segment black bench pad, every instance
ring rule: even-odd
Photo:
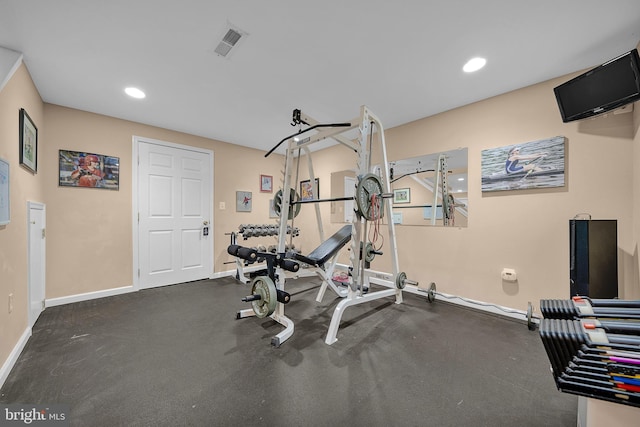
[[[295,254],[295,259],[310,265],[321,267],[339,251],[351,238],[352,225],[350,224],[344,226],[327,240],[323,242],[307,256],[300,254]]]

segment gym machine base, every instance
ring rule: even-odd
[[[330,345],[336,342],[341,319],[347,307],[393,296],[397,305],[403,302],[402,290],[406,288],[414,293],[424,296],[425,290],[419,288],[418,283],[407,279],[406,274],[399,269],[394,225],[393,221],[387,221],[389,252],[393,271],[389,273],[374,272],[369,267],[375,255],[382,254],[368,239],[369,222],[373,223],[376,232],[382,225],[382,217],[393,218],[392,205],[384,200],[393,196],[387,191],[390,187],[389,172],[383,127],[379,119],[366,107],[362,105],[359,116],[345,123],[322,124],[294,109],[292,126],[306,124],[307,128],[285,138],[268,152],[265,158],[286,141],[285,167],[281,187],[274,198],[274,210],[280,214],[280,229],[277,252],[280,257],[285,257],[286,226],[293,227],[293,223],[302,203],[316,203],[315,208],[317,227],[322,244],[316,249],[319,253],[296,257],[299,261],[312,264],[324,282],[315,301],[320,302],[327,287],[331,287],[342,299],[337,305],[332,316],[325,342]],[[312,183],[315,179],[311,158],[310,145],[331,138],[356,154],[356,173],[358,182],[354,198],[355,214],[352,220],[350,232],[340,238],[333,237],[325,241],[320,209],[317,203],[324,201],[297,201],[295,186],[298,181],[300,158],[304,153],[308,160],[308,177]],[[273,337],[271,343],[277,347],[293,335],[294,323],[284,315],[284,303],[279,299],[274,308],[273,289],[264,292],[265,277],[256,277],[252,283],[252,295],[244,299],[254,305],[253,310],[242,310],[238,312],[238,318],[261,314],[265,304],[269,306],[265,314],[286,328]],[[339,250],[350,239],[349,281],[346,293],[336,287],[324,266],[327,260],[332,259],[328,270],[332,272]],[[274,266],[273,286],[277,292],[284,292],[286,276],[281,265],[276,262]],[[373,146],[374,134],[381,151],[382,167],[372,168],[369,145]],[[435,298],[435,283],[426,291],[429,302]],[[369,290],[370,283],[381,285],[387,289],[377,291]],[[358,136],[354,141],[343,134],[355,130]],[[298,162],[294,177],[293,160],[297,157]],[[313,130],[314,134],[310,136],[303,135]],[[253,293],[255,287],[261,288]]]

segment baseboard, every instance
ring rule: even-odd
[[[214,279],[215,279],[232,276],[235,277],[237,272],[235,269],[233,270],[229,270],[215,273],[209,278]]]
[[[0,388],[3,386],[9,374],[13,368],[32,333],[31,328],[27,328],[22,335],[0,369]]]
[[[45,302],[45,307],[50,307],[83,301],[112,296],[133,292],[136,290],[133,286],[123,286],[125,287],[114,288],[105,290],[79,294],[56,298],[46,299]]]

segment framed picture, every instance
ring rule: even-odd
[[[0,226],[8,224],[10,221],[10,196],[9,192],[10,176],[9,164],[5,159],[0,158]]]
[[[98,154],[66,150],[59,150],[59,186],[95,188],[113,190],[119,190],[119,158],[115,157]]]
[[[401,189],[394,189],[393,194],[394,194],[393,201],[394,204],[410,203],[410,188],[405,188]]]
[[[305,180],[300,182],[300,201],[315,200],[319,200],[319,178],[315,178],[313,185],[310,180]]]
[[[273,177],[268,175],[262,175],[261,173],[260,178],[260,192],[265,192],[269,193],[273,192]]]
[[[482,185],[482,192],[502,191],[507,190],[539,189],[555,187],[563,187],[565,183],[565,150],[566,140],[563,135],[550,138],[513,145],[482,150],[481,155]]]
[[[32,172],[37,173],[38,132],[37,128],[27,113],[25,109],[20,109],[19,118],[19,137],[20,151],[19,160],[20,164]]]
[[[252,208],[252,192],[242,191],[236,191],[236,212],[251,212]]]

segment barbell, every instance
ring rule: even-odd
[[[320,199],[300,200],[299,196],[293,188],[290,187],[288,219],[293,219],[300,213],[300,205],[310,203],[317,203],[355,200],[358,214],[362,216],[368,221],[379,219],[383,213],[384,199],[393,197],[393,193],[383,193],[383,185],[380,176],[370,173],[360,178],[356,187],[355,195],[350,197],[343,197]],[[276,214],[280,216],[282,209],[283,190],[281,189],[276,192],[273,202],[273,209]]]

